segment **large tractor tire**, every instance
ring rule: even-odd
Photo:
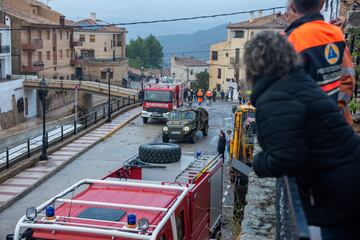
[[[139,151],[139,157],[141,161],[149,163],[156,163],[160,164],[169,163],[174,163],[180,161],[181,157],[181,147],[175,144],[163,143],[156,143],[152,144],[145,144],[140,146]]]

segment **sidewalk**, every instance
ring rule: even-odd
[[[32,190],[45,181],[54,174],[59,171],[76,158],[98,143],[109,137],[118,130],[125,126],[126,124],[140,115],[141,108],[137,107],[113,119],[112,123],[107,123],[81,137],[75,141],[53,153],[49,156],[49,160],[45,162],[39,162],[34,166],[24,171],[0,184],[0,211],[1,211]]]

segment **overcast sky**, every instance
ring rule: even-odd
[[[112,23],[170,18],[188,17],[202,15],[208,15],[238,11],[242,11],[281,6],[285,5],[286,0],[192,0],[51,0],[49,6],[65,15],[67,19],[77,20],[87,18],[91,12],[96,12],[99,19]],[[126,26],[129,32],[128,38],[132,38],[138,36],[145,36],[151,33],[155,35],[165,35],[181,33],[191,33],[200,30],[231,22],[237,22],[247,19],[250,15],[239,15],[232,17],[226,17],[192,21],[183,22],[154,24],[135,26]],[[41,1],[46,2],[46,0]]]

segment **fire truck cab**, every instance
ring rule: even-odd
[[[218,156],[201,155],[197,157],[189,154],[182,154],[180,162],[166,164],[150,165],[139,160],[139,156],[135,156],[124,163],[123,167],[113,172],[101,180],[87,179],[80,181],[57,195],[36,208],[29,208],[26,213],[18,222],[13,235],[9,235],[7,239],[46,240],[50,239],[63,240],[126,240],[134,239],[163,240],[201,240],[210,239],[220,232],[222,212],[222,192],[223,160]]]
[[[181,84],[175,83],[160,83],[158,84],[149,84],[147,88],[144,89],[143,109],[142,114],[143,121],[146,125],[149,119],[165,119],[167,113],[183,105],[183,88]]]

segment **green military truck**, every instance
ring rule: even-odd
[[[163,142],[168,143],[171,139],[176,140],[187,140],[191,142],[191,143],[195,143],[197,139],[196,133],[202,130],[203,136],[207,136],[209,128],[208,119],[209,114],[205,109],[200,107],[195,109],[191,108],[185,108],[185,107],[173,111],[168,114],[166,118],[167,118],[167,124],[163,128]]]

